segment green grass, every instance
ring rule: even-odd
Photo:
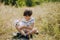
[[[56,2],[52,3],[54,2],[50,2],[48,3],[44,3],[38,6],[32,7],[20,7],[16,8],[13,6],[14,7],[10,6],[6,6],[2,4],[1,6],[0,4],[0,33],[1,37],[0,35],[0,40],[6,40],[12,37],[12,33],[17,31],[15,27],[14,26],[14,21],[17,19],[21,19],[23,16],[22,15],[25,9],[31,9],[33,12],[33,17],[35,17],[36,21],[35,26],[38,28],[39,32],[39,36],[38,34],[35,38],[35,35],[33,40],[60,40],[60,3],[58,2]]]

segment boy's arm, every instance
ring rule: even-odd
[[[28,27],[27,28],[27,29],[32,30],[34,26],[34,23],[32,24]]]
[[[35,19],[32,19],[31,21],[31,25],[27,28],[32,29],[33,29],[35,23]]]
[[[21,34],[25,35],[25,32],[23,30],[25,27],[22,22],[19,22],[16,26],[16,28]]]
[[[26,35],[24,31],[22,29],[25,27],[16,27],[16,28],[22,35]]]

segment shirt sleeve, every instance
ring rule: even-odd
[[[16,26],[24,26],[24,23],[22,21],[16,20],[15,23]]]
[[[23,22],[19,22],[17,27],[19,28],[24,26],[24,23]]]
[[[15,26],[18,26],[19,22],[19,20],[15,20],[14,22]]]
[[[35,19],[33,19],[32,18],[31,23],[35,23]]]

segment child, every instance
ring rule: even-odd
[[[23,16],[25,18],[21,18],[23,19],[19,21],[21,22],[17,22],[16,27],[16,28],[21,34],[27,36],[25,35],[29,35],[32,34],[37,33],[37,29],[35,28],[34,27],[35,20],[32,16],[32,11],[30,10],[25,10]]]

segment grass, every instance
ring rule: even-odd
[[[50,2],[50,3],[43,3],[43,4],[34,7],[22,7],[20,8],[20,7],[16,8],[14,6],[12,7],[12,6],[7,6],[7,5],[0,4],[0,40],[7,40],[10,39],[12,37],[12,34],[13,32],[17,32],[17,31],[14,25],[15,25],[14,22],[16,19],[19,19],[20,21],[23,16],[22,17],[24,10],[26,10],[26,9],[31,9],[33,11],[33,17],[35,17],[36,21],[35,25],[38,29],[39,30],[39,35],[37,35],[37,36],[35,35],[33,40],[60,40],[60,31],[59,30],[60,29],[60,3],[59,2],[55,2],[53,3],[53,2]],[[35,36],[36,36],[36,37]]]

